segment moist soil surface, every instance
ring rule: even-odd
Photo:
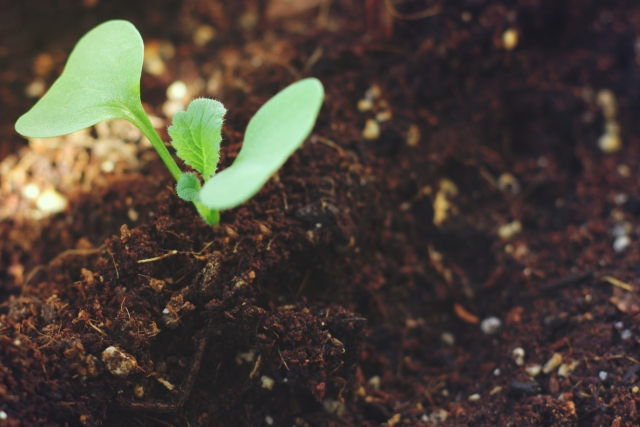
[[[17,2],[2,6],[0,173],[0,426],[638,426],[640,317],[638,258],[640,135],[640,5],[631,1],[367,1],[123,2],[57,0],[49,2]],[[129,19],[138,27],[147,45],[141,97],[165,140],[169,115],[194,96],[219,98],[229,110],[223,132],[222,169],[236,158],[248,119],[272,94],[303,76],[321,79],[328,94],[313,134],[257,196],[239,208],[223,212],[219,228],[206,227],[191,205],[176,198],[171,178],[150,146],[135,129],[114,121],[67,137],[26,142],[13,132],[13,123],[56,78],[76,40],[96,24],[111,18]]]

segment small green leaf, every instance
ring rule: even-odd
[[[200,194],[200,202],[210,208],[220,210],[229,209],[241,204],[256,194],[269,179],[285,162],[296,149],[302,144],[313,128],[324,98],[324,91],[321,82],[314,78],[307,78],[290,85],[264,104],[250,121],[247,128],[243,145],[239,155],[231,166],[215,175],[205,183]]]
[[[220,102],[209,99],[201,98],[191,102],[186,112],[179,112],[175,114],[172,126],[168,127],[168,132],[172,139],[172,144],[180,158],[186,163],[201,173],[205,182],[215,173],[219,159],[222,123],[226,110]]]
[[[191,173],[183,173],[180,177],[176,186],[176,191],[179,197],[186,201],[195,202],[199,202],[199,193],[201,188],[201,184],[199,178],[195,174]]]
[[[96,27],[82,37],[72,52],[62,74],[38,103],[18,120],[15,127],[17,132],[25,136],[34,137],[52,137],[68,134],[93,125],[106,119],[117,118],[126,119],[136,124],[140,113],[146,118],[140,102],[140,91],[139,87],[144,51],[142,38],[134,26],[127,21],[115,20],[106,22]]]

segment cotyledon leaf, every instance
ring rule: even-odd
[[[127,21],[113,20],[99,25],[83,36],[72,51],[62,74],[35,106],[18,120],[15,127],[17,132],[25,136],[34,137],[52,137],[68,134],[93,125],[106,119],[117,118],[127,119],[137,125],[141,122],[140,114],[146,119],[140,100],[140,80],[144,50],[142,38],[134,26]]]
[[[221,136],[221,130],[226,109],[220,102],[210,99],[201,98],[193,101],[189,104],[187,111],[177,112],[173,118],[172,125],[168,128],[168,132],[172,139],[172,144],[180,158],[186,163],[201,173],[205,182],[215,173],[219,159]]]
[[[220,210],[229,209],[241,204],[256,194],[269,179],[285,162],[296,149],[302,144],[313,128],[324,98],[324,90],[320,81],[314,78],[307,78],[288,86],[264,104],[253,117],[248,124],[242,148],[235,161],[231,166],[215,175],[204,184],[200,193],[200,202],[210,208]]]
[[[183,173],[177,183],[176,188],[176,192],[181,199],[188,201],[195,202],[199,202],[199,193],[201,188],[201,184],[199,178],[193,173]]]

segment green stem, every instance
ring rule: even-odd
[[[182,172],[174,160],[164,144],[164,143],[156,131],[144,112],[141,114],[134,114],[136,119],[136,123],[134,123],[144,134],[149,140],[158,153],[176,181],[179,179]]]
[[[160,156],[166,166],[176,181],[178,181],[182,173],[178,165],[174,160],[148,118],[141,106],[140,107],[141,112],[132,112],[134,117],[133,124],[140,129],[149,140]],[[211,209],[199,202],[192,202],[200,215],[206,223],[212,226],[217,226],[219,222],[219,211]]]

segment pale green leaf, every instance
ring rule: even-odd
[[[176,187],[176,191],[179,197],[186,201],[195,202],[199,201],[199,193],[201,188],[201,184],[199,178],[195,174],[191,173],[183,173],[180,177],[177,183]]]
[[[93,125],[103,120],[114,118],[126,119],[137,125],[142,121],[148,121],[141,106],[139,85],[142,67],[144,50],[142,38],[134,26],[127,21],[115,20],[106,22],[96,27],[82,37],[71,53],[63,73],[32,109],[21,117],[16,124],[16,131],[24,136],[35,137],[50,137],[68,134]]]
[[[314,78],[307,78],[292,84],[280,92],[261,107],[248,124],[242,149],[232,165],[214,176],[206,182],[201,191],[200,201],[209,208],[222,210],[232,208],[241,204],[256,194],[269,179],[285,162],[296,149],[302,144],[313,128],[324,98],[324,91],[321,82]]]
[[[221,130],[226,110],[222,104],[216,100],[201,98],[191,102],[186,112],[178,112],[174,115],[172,125],[168,128],[168,132],[172,139],[172,144],[180,158],[186,163],[201,173],[205,182],[215,173],[219,159],[221,136]]]

